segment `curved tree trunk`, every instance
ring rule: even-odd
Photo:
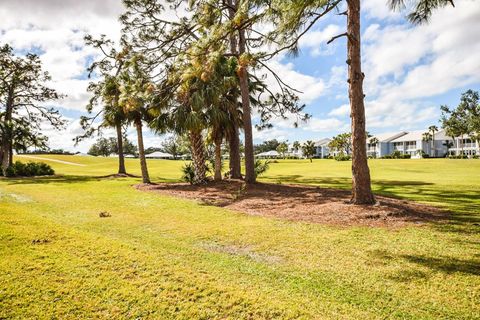
[[[190,136],[189,134],[191,144],[192,152],[192,158],[194,166],[195,173],[194,184],[202,184],[206,182],[206,171],[205,160],[206,162],[205,148],[201,131],[190,131]]]
[[[374,204],[375,200],[371,188],[370,174],[367,160],[366,145],[365,115],[363,85],[364,74],[361,69],[360,16],[360,0],[347,0],[347,25],[348,43],[347,48],[349,69],[348,67],[349,83],[349,96],[351,108],[352,150],[352,197],[351,202],[354,204]]]
[[[117,136],[118,156],[119,163],[118,174],[126,174],[125,162],[123,148],[123,143],[122,126],[120,122],[117,122],[116,127]]]
[[[222,179],[222,167],[221,148],[222,138],[223,137],[219,136],[215,138],[215,167],[214,180],[217,181],[221,181]]]
[[[248,184],[256,182],[254,163],[253,134],[251,117],[250,96],[250,92],[248,84],[248,79],[247,66],[240,66],[238,73],[240,85],[242,106],[243,110],[243,119],[245,142],[245,182]],[[239,54],[241,55],[246,52],[246,45],[245,30],[240,28],[239,33]]]
[[[234,123],[234,133],[229,139],[229,160],[230,174],[230,178],[235,179],[242,179],[241,172],[241,166],[240,147],[239,130],[238,125]]]
[[[151,183],[148,172],[147,164],[145,156],[143,140],[142,124],[141,119],[136,119],[135,121],[135,125],[137,132],[138,145],[140,164],[141,165],[142,179],[143,183],[147,184]]]

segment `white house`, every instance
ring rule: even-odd
[[[301,146],[296,150],[293,145],[293,143],[292,143],[288,145],[288,150],[287,155],[293,157],[299,158],[303,158],[303,152]]]
[[[331,141],[331,139],[329,138],[324,138],[315,142],[316,152],[315,157],[322,158],[326,158],[330,155],[330,151],[328,145]]]
[[[374,157],[379,158],[383,156],[391,154],[394,151],[392,141],[403,136],[407,135],[408,132],[402,131],[400,132],[394,132],[379,134],[373,136],[367,139],[367,155]],[[376,139],[375,138],[379,141],[376,143],[371,143],[372,139]]]
[[[175,158],[171,154],[158,151],[145,155],[146,158],[161,159],[171,159]]]
[[[256,155],[256,157],[261,158],[276,158],[280,156],[279,152],[278,152],[274,150],[270,150],[272,151],[263,152]]]
[[[417,131],[413,131],[399,137],[390,141],[392,149],[391,153],[395,151],[399,151],[403,154],[410,154],[413,158],[417,158],[421,156],[422,152],[426,153],[431,157],[444,157],[447,153],[447,148],[445,144],[446,141],[452,141],[451,137],[447,137],[444,130],[441,130],[435,133],[434,141],[424,141],[424,133],[428,132],[424,130]]]
[[[317,158],[325,158],[329,156],[329,150],[328,145],[331,140],[332,139],[327,138],[323,138],[319,140],[314,142],[315,146],[315,152],[314,157]],[[304,155],[301,146],[298,150],[294,150],[293,143],[288,145],[288,155],[291,156],[298,158],[304,158]],[[304,142],[299,145],[303,146]]]
[[[450,148],[450,152],[455,154],[456,155],[460,155],[462,154],[471,157],[476,155],[480,155],[480,145],[477,141],[473,141],[470,137],[466,136],[460,137],[456,137],[452,148]]]

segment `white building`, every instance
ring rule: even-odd
[[[263,152],[256,155],[257,158],[262,158],[266,159],[277,158],[280,156],[280,153],[274,150],[270,150],[272,151]]]
[[[331,141],[331,139],[329,138],[324,138],[315,142],[316,152],[315,157],[322,158],[327,158],[330,154],[330,150],[328,146]]]
[[[146,158],[155,159],[171,159],[175,158],[171,154],[158,151],[145,155]]]
[[[406,131],[402,131],[400,132],[394,132],[379,134],[373,136],[367,139],[367,155],[372,157],[379,158],[383,156],[391,154],[394,150],[393,149],[392,141],[408,134]],[[375,138],[378,142],[376,143],[371,143]]]
[[[431,157],[445,157],[447,154],[447,147],[445,143],[447,141],[452,141],[451,137],[447,137],[444,130],[441,130],[435,133],[434,140],[430,141],[424,141],[424,134],[428,131],[422,130],[418,131],[413,131],[399,137],[390,141],[392,149],[391,153],[398,151],[404,154],[410,154],[413,158],[417,158],[422,156],[422,152],[429,155]]]
[[[315,151],[314,157],[317,158],[327,158],[329,155],[329,151],[328,144],[332,140],[328,138],[324,138],[314,142],[316,150]],[[288,151],[287,155],[293,157],[300,158],[304,158],[304,155],[302,149],[304,142],[302,142],[297,150],[293,147],[293,143],[288,145]]]
[[[480,155],[480,145],[477,141],[473,141],[470,137],[466,136],[461,137],[457,137],[453,143],[453,147],[451,148],[450,149],[450,153],[454,153],[456,155],[460,155],[462,154],[471,157],[476,155]]]
[[[303,152],[301,146],[303,144],[300,144],[300,147],[297,149],[294,148],[293,143],[292,143],[288,145],[288,148],[287,155],[291,157],[302,158],[303,158]]]

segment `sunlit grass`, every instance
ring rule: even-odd
[[[478,252],[480,241],[478,222],[480,201],[480,160],[370,160],[374,189],[379,193],[441,205],[456,211],[450,223],[392,229],[316,225],[250,216],[181,199],[137,191],[130,186],[140,182],[135,178],[114,179],[98,177],[116,172],[116,158],[47,156],[52,159],[84,164],[84,167],[49,162],[62,177],[0,180],[0,318],[151,318],[210,319],[279,318],[374,319],[378,318],[475,319],[480,313],[480,259]],[[285,160],[273,164],[262,180],[277,183],[303,183],[348,189],[350,182],[350,162]],[[154,182],[179,180],[182,161],[149,160],[149,169]],[[139,174],[138,159],[127,159],[127,168],[130,173]],[[109,211],[111,218],[99,218],[100,211]]]

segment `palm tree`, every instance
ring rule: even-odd
[[[370,144],[373,144],[374,148],[374,152],[375,158],[377,157],[377,153],[376,151],[377,145],[379,142],[378,138],[374,137],[370,139]]]
[[[120,91],[118,81],[115,77],[110,77],[105,79],[103,91],[103,99],[106,103],[103,109],[103,126],[115,128],[117,136],[118,158],[119,159],[118,166],[118,174],[126,174],[125,162],[123,148],[123,139],[124,139],[122,126],[127,119],[124,110],[119,105]]]
[[[147,184],[151,183],[149,176],[145,155],[145,151],[143,139],[143,120],[149,120],[148,106],[154,87],[145,71],[142,68],[141,64],[142,57],[134,55],[125,65],[125,70],[120,74],[121,81],[119,101],[119,106],[121,106],[127,120],[133,123],[137,132],[138,147],[143,183]]]
[[[301,145],[299,141],[294,141],[292,145],[293,150],[296,152],[297,152],[301,149]]]
[[[309,140],[303,144],[302,149],[304,156],[306,156],[312,163],[312,158],[315,153],[315,144],[313,141]]]
[[[450,155],[450,150],[453,146],[454,145],[453,141],[446,140],[443,144],[447,149],[447,153],[450,157],[451,153]]]
[[[432,141],[432,134],[430,132],[426,132],[422,134],[422,141],[426,142],[428,146],[428,143]]]
[[[435,133],[439,131],[438,127],[434,125],[433,125],[428,128],[428,129],[432,136],[432,147],[433,157],[436,157],[435,140]]]

